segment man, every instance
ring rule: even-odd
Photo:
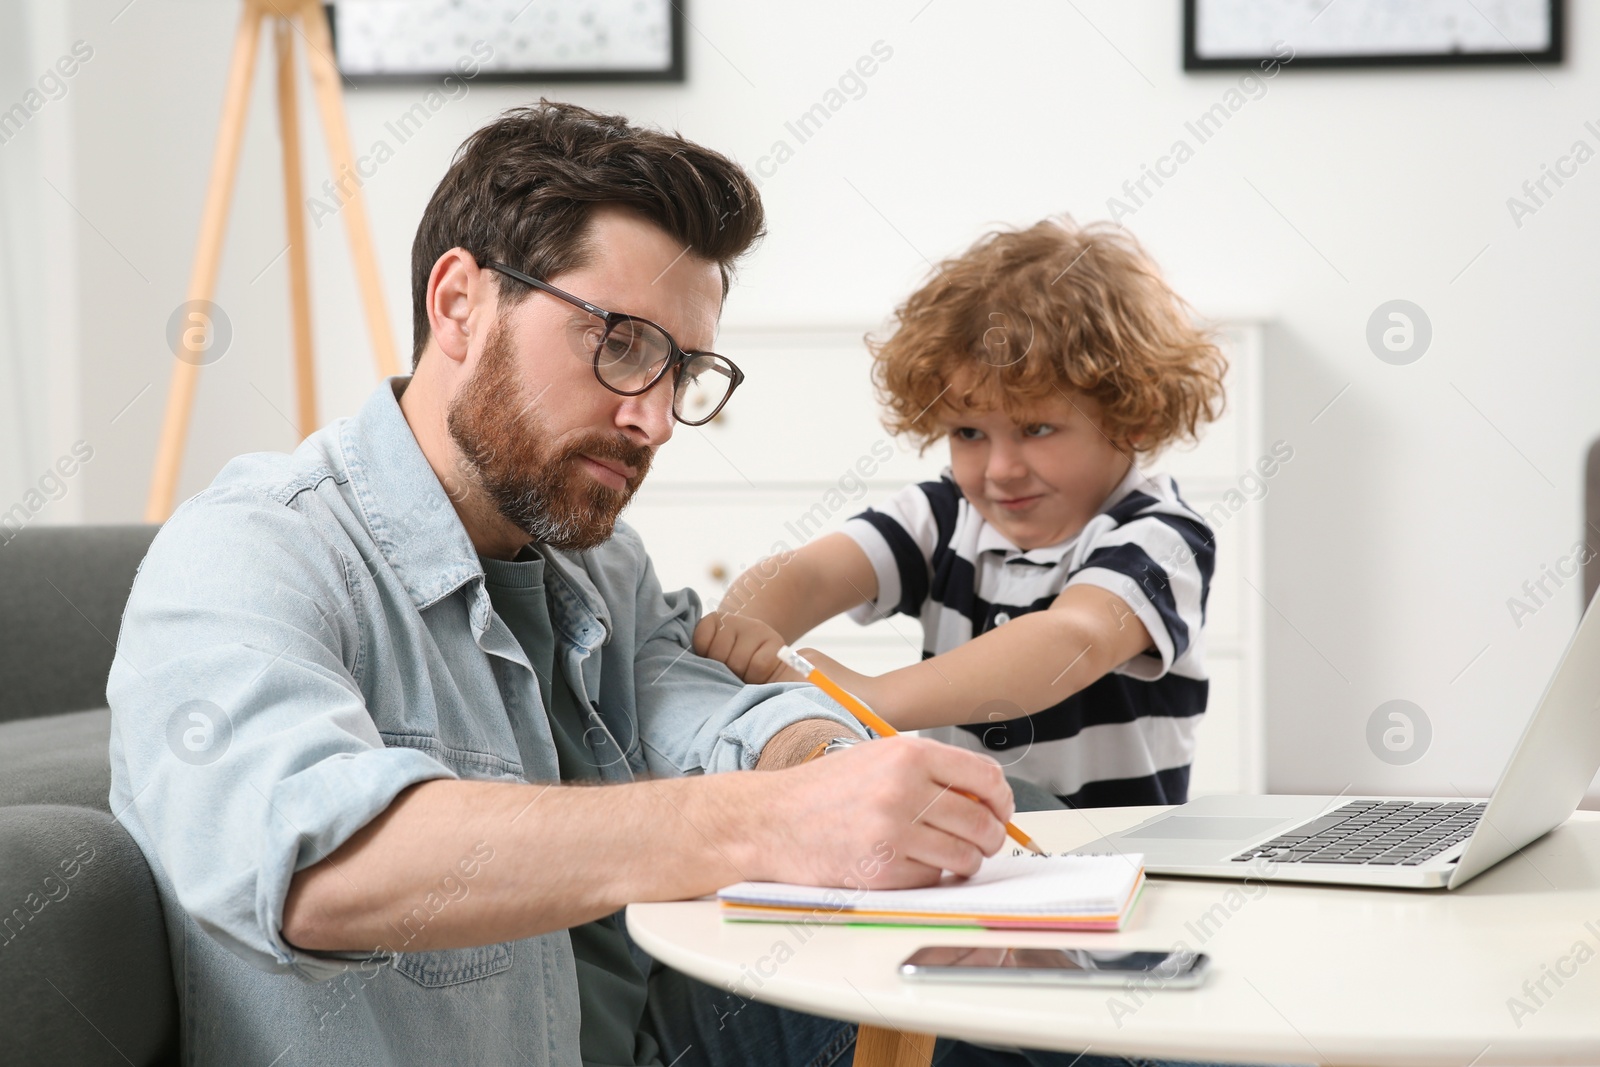
[[[984,756],[917,739],[894,737],[808,759],[860,726],[813,688],[789,685],[742,686],[725,668],[688,651],[700,608],[691,592],[664,593],[634,532],[615,523],[691,395],[725,401],[740,373],[711,350],[731,265],[763,232],[757,192],[735,164],[690,142],[571,106],[545,103],[506,114],[465,143],[427,208],[413,248],[414,374],[385,381],[358,414],[309,436],[293,454],[243,455],[178,510],[156,538],[130,596],[111,678],[113,806],[150,861],[164,903],[182,1006],[185,1063],[681,1063],[833,1062],[850,1048],[850,1026],[750,1004],[650,966],[625,937],[619,910],[629,902],[694,897],[743,878],[891,887],[929,884],[943,869],[967,873],[1000,847],[1013,799],[998,765]]]

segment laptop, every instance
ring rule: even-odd
[[[1141,853],[1148,874],[1240,880],[1251,879],[1402,888],[1456,888],[1567,820],[1582,800],[1600,764],[1600,598],[1590,604],[1489,799],[1274,795],[1222,795],[1203,797],[1082,847],[1073,854]]]

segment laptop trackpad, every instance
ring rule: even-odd
[[[1123,833],[1123,838],[1140,839],[1189,840],[1251,840],[1284,823],[1283,818],[1209,817],[1173,815],[1141,828]]]

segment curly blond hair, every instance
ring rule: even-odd
[[[1227,362],[1206,328],[1195,324],[1189,306],[1168,287],[1154,264],[1128,231],[1108,222],[1080,226],[1064,215],[1021,229],[990,232],[964,253],[939,264],[931,278],[896,309],[892,333],[884,341],[868,337],[877,394],[888,410],[884,423],[891,433],[908,435],[924,450],[941,435],[939,420],[948,411],[1002,409],[1015,418],[1039,400],[1075,393],[1092,399],[1100,409],[1101,430],[1119,444],[1149,456],[1178,440],[1195,440],[1200,426],[1221,415]]]

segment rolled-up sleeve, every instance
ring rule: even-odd
[[[1109,531],[1085,547],[1085,562],[1069,576],[1066,586],[1093,585],[1121,597],[1149,632],[1154,649],[1141,653],[1112,670],[1143,681],[1154,681],[1164,676],[1190,649],[1205,622],[1205,605],[1215,561],[1215,536],[1201,520],[1188,516],[1158,513],[1139,517]]]
[[[634,595],[636,653],[632,661],[635,704],[647,761],[653,773],[688,774],[754,769],[768,740],[792,724],[812,718],[835,721],[843,734],[863,735],[864,730],[854,717],[816,688],[800,682],[745,686],[723,663],[697,656],[692,650],[692,633],[702,614],[699,598],[691,589],[664,592],[641,543],[636,548],[643,565]],[[637,534],[619,525],[619,533],[637,542]]]
[[[877,581],[877,597],[850,610],[847,615],[859,624],[868,625],[900,612],[915,617],[921,614],[929,589],[932,557],[940,538],[935,499],[949,515],[957,497],[953,485],[942,481],[910,485],[845,523],[841,531],[857,543],[872,564]]]
[[[206,931],[256,967],[321,980],[344,969],[336,960],[290,946],[281,933],[284,903],[293,875],[334,851],[413,783],[456,776],[440,762],[416,749],[384,746],[362,697],[362,607],[345,558],[306,516],[263,494],[227,487],[208,490],[184,504],[157,536],[137,576],[123,620],[106,696],[112,710],[112,807],[149,859],[163,870],[181,904]]]

